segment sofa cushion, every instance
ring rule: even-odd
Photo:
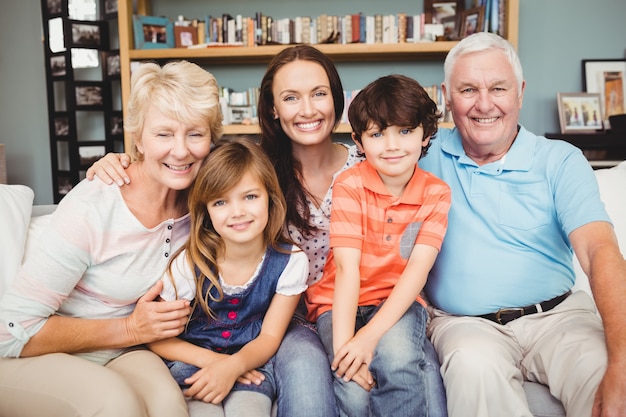
[[[12,185],[0,184],[0,229],[2,232],[0,236],[0,295],[3,293],[17,272],[22,260],[25,246],[26,236],[29,224],[34,196],[34,192],[29,187],[22,185]]]

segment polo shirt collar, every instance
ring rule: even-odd
[[[518,135],[506,155],[506,158],[502,168],[505,171],[529,171],[532,166],[535,151],[537,143],[537,137],[526,130],[523,126],[519,125]],[[460,135],[455,127],[451,134],[442,138],[441,147],[442,151],[446,153],[457,157],[460,163],[472,166],[478,166],[474,161],[465,154],[462,144]],[[487,164],[486,167],[492,164]]]
[[[416,166],[416,170],[407,185],[399,201],[400,203],[409,204],[422,204],[424,198],[424,194],[426,183],[426,177],[427,173]],[[375,168],[366,160],[359,164],[359,168],[363,183],[363,187],[374,193],[395,198],[387,189]]]

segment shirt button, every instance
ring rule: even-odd
[[[8,325],[9,327],[13,328],[14,327],[14,323],[13,322],[9,322]]]
[[[388,218],[387,221],[388,223],[392,223],[393,221],[393,219],[392,218]]]
[[[172,230],[172,225],[168,225],[168,230]]]
[[[166,239],[166,243],[170,243],[171,240],[168,238]]]
[[[387,241],[389,241],[393,238],[389,235],[387,235],[386,238]]]
[[[239,299],[235,298],[233,299],[231,299],[227,302],[230,303],[232,305],[238,305],[240,301]]]
[[[226,339],[230,337],[231,336],[231,332],[227,331],[223,331],[222,333],[222,337]]]
[[[169,253],[166,252],[164,255],[166,258],[169,257]]]
[[[228,313],[228,318],[231,320],[235,320],[237,317],[237,313],[233,311],[232,311]]]

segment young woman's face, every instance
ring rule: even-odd
[[[155,107],[151,105],[147,111],[140,139],[137,144],[137,148],[144,155],[143,168],[147,176],[174,190],[182,190],[188,188],[195,179],[203,161],[210,152],[211,142],[210,128],[203,126],[188,126],[177,120],[169,118]]]
[[[256,176],[248,172],[242,178],[235,186],[216,199],[209,201],[207,205],[208,212],[216,232],[224,239],[227,248],[229,244],[243,244],[258,243],[258,239],[263,240],[263,234],[268,222],[269,200],[267,190]]]
[[[275,116],[279,118],[283,130],[293,142],[303,145],[313,145],[331,139],[331,134],[335,124],[335,109],[329,79],[323,67],[317,63],[309,61],[299,60],[287,64],[277,71],[274,77],[273,88]]]

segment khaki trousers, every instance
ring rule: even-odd
[[[553,310],[522,317],[503,326],[482,318],[449,315],[431,307],[432,320],[427,330],[440,359],[442,375],[447,395],[449,417],[503,417],[532,417],[522,385],[523,379],[549,385],[551,393],[563,403],[568,417],[590,416],[595,393],[606,369],[607,355],[603,327],[592,300],[587,293],[578,291],[570,296]]]
[[[99,365],[76,356],[65,354],[50,354],[29,358],[0,358],[0,417],[83,417],[88,416],[111,417],[188,417],[187,407],[181,391],[161,359],[149,350],[135,350],[124,354],[104,366]]]

